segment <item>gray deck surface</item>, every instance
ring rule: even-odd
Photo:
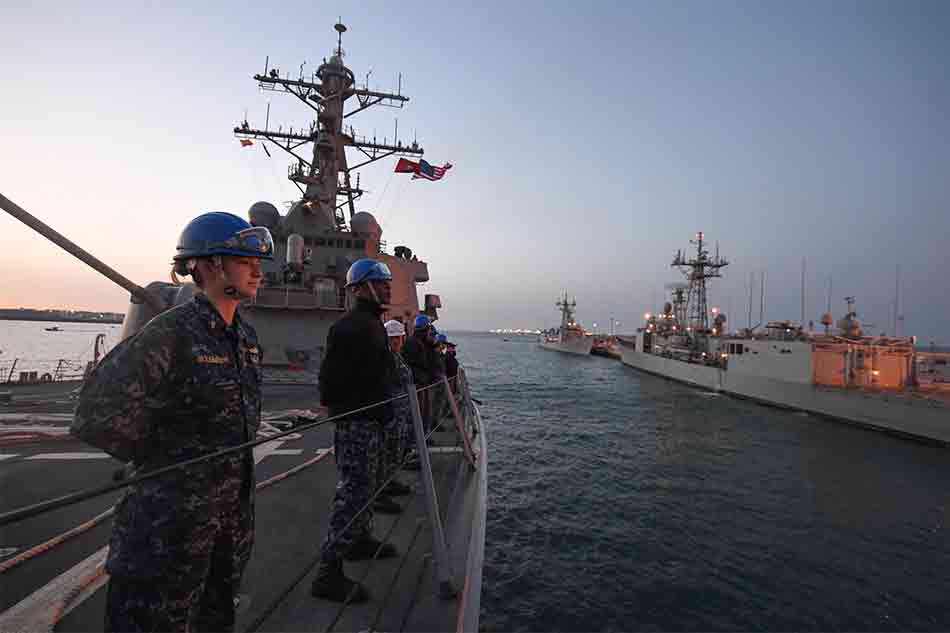
[[[418,472],[402,470],[398,479],[415,487],[414,496],[396,498],[406,509],[400,516],[376,515],[374,532],[379,539],[393,529],[388,539],[406,556],[372,563],[345,563],[346,574],[360,579],[364,574],[373,597],[369,604],[348,606],[332,630],[441,631],[456,629],[456,601],[438,598],[431,559],[432,541]],[[256,542],[253,557],[245,575],[237,629],[244,630],[313,562],[326,533],[330,505],[336,481],[333,455],[328,455],[314,465],[258,493]],[[104,483],[121,464],[110,458],[68,458],[72,455],[96,451],[72,439],[66,439],[0,447],[1,512]],[[472,477],[467,466],[459,468],[464,456],[455,449],[457,435],[453,431],[434,434],[438,448],[431,454],[437,491],[447,535],[462,540],[450,549],[455,586],[462,587],[470,524]],[[0,630],[4,612],[107,544],[112,522],[108,521],[4,574],[0,583]],[[89,519],[111,506],[120,493],[90,500],[0,529],[0,548],[28,549]],[[315,569],[310,571],[261,625],[261,631],[327,630],[340,606],[310,597],[309,588]],[[309,460],[332,446],[332,423],[303,433],[301,438],[283,441],[257,464],[257,477],[259,482]],[[72,402],[62,394],[77,385],[53,385],[13,390],[15,405],[0,405],[0,430],[19,414],[28,413],[42,419],[47,411],[53,420],[72,410]],[[300,409],[318,410],[316,391],[311,385],[265,385],[264,413]],[[56,631],[91,631],[102,630],[105,590],[98,590],[59,622]],[[451,503],[458,508],[446,522],[446,511]],[[50,459],[55,453],[63,454],[67,459]],[[16,554],[7,550],[0,562]]]

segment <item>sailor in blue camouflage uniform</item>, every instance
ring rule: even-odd
[[[386,333],[381,318],[391,298],[391,273],[385,264],[366,258],[354,262],[348,270],[346,286],[354,300],[353,307],[329,329],[326,352],[320,368],[319,383],[321,402],[328,407],[330,416],[345,415],[335,422],[334,448],[338,479],[326,539],[321,547],[321,561],[311,587],[312,596],[338,602],[366,602],[370,597],[365,586],[346,577],[343,572],[343,559],[352,560],[394,557],[397,553],[393,544],[380,542],[372,536],[372,507],[369,502],[374,493],[383,425],[393,416],[389,393],[394,367]]]
[[[406,454],[410,434],[414,433],[409,398],[400,398],[392,402],[393,414],[383,427],[383,449],[380,453],[378,480],[377,487],[382,486],[388,479],[392,478],[383,490],[387,496],[403,496],[412,493],[412,488],[397,480],[395,476],[402,464]],[[394,398],[406,394],[409,388],[413,386],[412,372],[399,353],[406,338],[405,326],[397,320],[390,320],[384,324],[388,335],[395,368],[390,388],[390,396]]]
[[[158,315],[137,333],[118,344],[93,371],[83,385],[71,430],[75,435],[144,473],[254,440],[261,418],[261,352],[254,329],[236,311],[239,302],[254,296],[262,276],[260,259],[272,257],[273,245],[269,232],[228,213],[207,213],[192,220],[181,233],[172,276],[190,274],[201,291],[191,301]],[[254,533],[254,463],[251,449],[187,466],[131,486],[117,508],[106,567],[110,575],[104,630],[108,631],[231,631],[234,626],[236,593],[252,549]]]
[[[400,352],[401,356],[412,371],[414,383],[418,389],[429,387],[436,379],[434,357],[430,350],[434,327],[428,315],[420,314],[415,317],[413,324],[413,335],[408,337]],[[428,434],[432,427],[431,388],[419,393],[419,404],[424,430]]]

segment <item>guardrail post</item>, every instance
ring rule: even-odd
[[[458,432],[463,441],[463,446],[465,454],[469,462],[473,469],[477,470],[477,459],[472,448],[462,417],[459,411],[456,399],[446,376],[442,375],[442,380],[451,409],[456,422]]]
[[[424,428],[415,385],[410,385],[407,391],[409,398],[418,455],[420,461],[421,473],[427,512],[433,535],[433,547],[436,565],[436,574],[439,585],[439,595],[444,598],[452,598],[458,593],[451,579],[451,570],[449,566],[447,548],[436,493]]]

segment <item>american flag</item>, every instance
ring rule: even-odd
[[[424,179],[432,181],[440,180],[452,166],[450,163],[446,163],[441,167],[434,167],[424,160],[420,160],[419,163],[418,170],[413,173],[412,179]]]

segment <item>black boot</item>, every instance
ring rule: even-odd
[[[344,558],[349,561],[369,560],[373,558],[382,559],[395,557],[398,553],[395,547],[389,543],[383,543],[368,534],[367,534],[352,544],[348,551],[344,554]],[[377,556],[377,549],[379,552]]]
[[[404,496],[409,495],[413,492],[413,488],[394,479],[385,487],[384,492],[390,496]]]
[[[402,507],[385,494],[381,494],[375,499],[373,506],[374,511],[384,514],[398,514],[402,512]]]
[[[370,594],[365,586],[346,577],[343,572],[341,559],[333,562],[321,562],[318,568],[317,574],[311,585],[311,596],[341,603],[349,599],[350,603],[364,603],[370,599]]]

